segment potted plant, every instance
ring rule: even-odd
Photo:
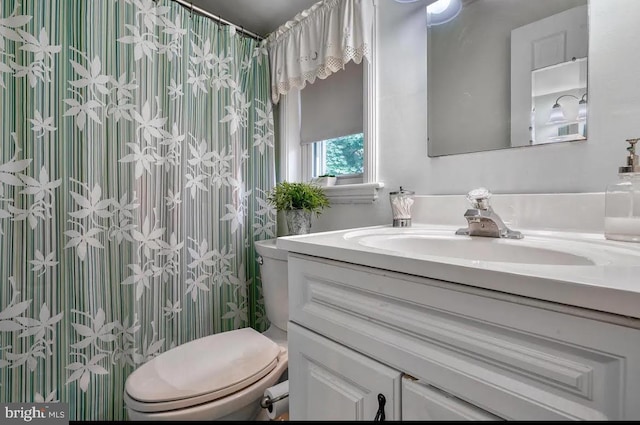
[[[335,185],[337,178],[334,174],[323,174],[314,179],[314,182],[318,184],[318,185],[322,187],[331,186]]]
[[[311,213],[320,214],[325,207],[329,207],[329,200],[320,186],[313,183],[292,183],[284,181],[277,184],[268,195],[267,201],[276,208],[277,211],[284,211],[286,221],[289,235],[306,234],[310,232],[311,222]]]

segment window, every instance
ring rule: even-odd
[[[303,161],[310,165],[302,177],[306,180],[327,173],[339,175],[338,184],[353,183],[363,183],[365,137],[364,132],[364,63],[357,64],[349,61],[343,69],[330,75],[324,79],[318,79],[312,84],[308,84],[300,93],[300,140],[302,147]]]
[[[347,63],[344,69],[332,74],[324,80],[318,79],[313,83],[308,83],[303,90],[292,89],[279,104],[278,112],[280,129],[278,180],[297,181],[308,181],[320,175],[332,173],[339,176],[336,185],[324,189],[332,203],[370,203],[378,198],[378,190],[385,185],[377,180],[376,78],[374,66],[365,59],[361,64]],[[357,107],[347,110],[343,107],[353,99],[360,103]],[[372,47],[372,62],[375,55]],[[331,101],[320,100],[328,97]],[[349,79],[348,83],[339,80]]]
[[[312,177],[316,177],[325,174],[332,174],[337,176],[342,179],[351,178],[362,178],[364,166],[364,132],[350,135],[311,143],[312,169]]]

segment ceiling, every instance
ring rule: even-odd
[[[319,0],[187,0],[189,3],[208,11],[222,18],[259,35],[264,36],[273,31],[300,12],[310,7]]]
[[[210,12],[220,17],[252,32],[264,37],[292,18],[298,13],[309,8],[320,0],[185,0],[185,1]],[[463,5],[465,6],[477,0],[463,0]],[[436,0],[431,0],[424,3],[427,4]]]

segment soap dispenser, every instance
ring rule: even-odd
[[[618,181],[607,187],[605,197],[605,212],[604,233],[606,239],[635,242],[640,242],[640,162],[639,157],[636,153],[636,144],[640,138],[625,140],[630,144],[627,148],[628,153],[626,166],[619,167]]]

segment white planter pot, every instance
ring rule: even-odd
[[[300,209],[294,210],[285,210],[285,217],[289,234],[290,235],[295,235],[306,234],[310,233],[311,223],[311,212],[306,210]]]
[[[317,177],[314,181],[315,181],[315,183],[323,187],[336,185],[335,184],[337,180],[337,177]]]

